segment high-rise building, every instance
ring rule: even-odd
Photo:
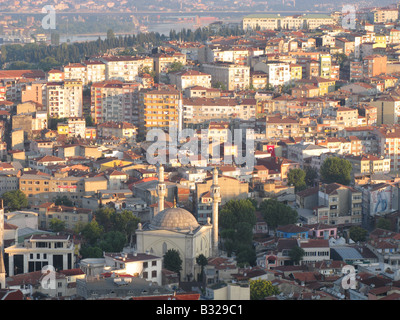
[[[122,121],[136,123],[138,117],[134,115],[134,105],[136,105],[137,95],[138,90],[141,88],[141,84],[135,82],[133,83],[127,83],[117,80],[107,80],[102,82],[94,83],[91,87],[91,115],[93,120],[97,124],[109,121],[121,122]]]
[[[82,82],[78,80],[66,80],[62,82],[51,82],[47,83],[47,107],[48,115],[52,118],[61,118],[78,117],[82,117],[83,113],[83,91]]]
[[[142,133],[152,129],[167,129],[171,127],[178,128],[178,108],[181,95],[179,91],[171,89],[159,89],[155,90],[146,91],[140,94],[139,111],[139,127]]]

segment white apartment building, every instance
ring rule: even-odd
[[[71,63],[65,66],[64,67],[64,80],[77,80],[81,81],[83,85],[87,85],[87,70],[85,65],[78,63]]]
[[[290,65],[286,63],[273,62],[269,63],[263,62],[258,62],[254,67],[254,71],[261,71],[267,74],[268,79],[268,83],[274,86],[284,85],[289,84],[291,78]]]
[[[83,138],[85,137],[86,127],[86,122],[84,117],[72,117],[68,119],[68,123],[67,121],[69,131],[68,136],[73,137],[79,137]]]
[[[203,65],[203,72],[211,75],[213,84],[220,83],[226,86],[226,89],[232,91],[243,90],[250,87],[250,67],[248,66],[226,63],[207,63]]]
[[[52,82],[47,84],[47,110],[50,117],[55,118],[82,117],[83,113],[83,96],[82,98],[83,91],[82,82],[78,80],[67,80],[62,82]]]
[[[135,57],[114,56],[104,57],[98,59],[105,64],[105,70],[106,80],[118,80],[128,82],[134,82],[137,76],[146,68],[150,71],[154,70],[153,69],[153,59],[150,57]]]
[[[86,67],[86,79],[88,84],[90,83],[94,83],[104,81],[106,80],[106,66],[104,62],[98,61],[84,61],[83,63]]]
[[[198,86],[206,88],[211,88],[211,75],[201,72],[194,70],[186,70],[184,71],[172,72],[168,74],[171,84],[176,85],[177,89],[181,91],[191,87]]]
[[[253,14],[247,16],[243,18],[242,24],[244,30],[250,29],[255,30],[259,28],[261,30],[268,30],[287,29],[292,30],[305,29],[309,29],[313,30],[323,25],[331,25],[335,23],[333,18],[331,16],[322,14],[308,14],[289,16],[282,16],[279,14]]]

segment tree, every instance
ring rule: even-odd
[[[380,218],[379,218],[376,224],[376,228],[384,229],[387,230],[391,231],[392,230],[391,221],[388,219],[382,217]]]
[[[2,197],[4,201],[4,206],[8,208],[9,210],[13,211],[28,207],[28,201],[26,195],[20,190],[15,190],[13,191],[9,191],[4,193]]]
[[[92,221],[84,226],[81,232],[82,235],[89,244],[92,245],[96,244],[102,236],[104,232],[104,229],[98,224],[96,220],[92,220]]]
[[[181,71],[184,67],[184,66],[181,62],[177,61],[172,63],[171,63],[168,68],[168,73],[172,72]]]
[[[277,295],[280,293],[278,288],[274,286],[273,286],[271,282],[267,280],[260,279],[258,280],[251,280],[250,283],[250,300],[262,300],[267,297]]]
[[[108,41],[110,39],[114,39],[115,37],[114,31],[111,29],[110,28],[107,32],[107,37]]]
[[[320,172],[322,180],[326,183],[338,183],[344,185],[348,185],[351,181],[351,177],[352,165],[348,160],[337,157],[328,157],[323,163],[321,167]]]
[[[169,249],[165,254],[163,258],[164,258],[164,268],[171,271],[175,272],[179,274],[182,269],[182,260],[178,251],[174,249]]]
[[[297,169],[293,169],[289,170],[288,175],[288,183],[294,186],[295,188],[295,192],[297,192],[305,189],[306,187],[305,176],[306,178],[306,172],[303,170],[299,168]]]
[[[55,205],[59,206],[60,205],[71,207],[73,206],[73,202],[66,196],[58,196],[53,200],[55,204]]]
[[[206,257],[202,254],[201,254],[196,258],[196,262],[201,268],[201,272],[199,277],[199,281],[203,281],[204,272],[204,268],[208,263],[208,261]]]
[[[226,85],[220,81],[216,81],[212,86],[214,88],[224,91],[228,90],[227,89]]]
[[[239,264],[249,264],[254,265],[255,259],[250,253],[254,253],[252,240],[253,238],[253,228],[256,222],[255,208],[252,202],[248,199],[243,199],[239,200],[229,200],[222,208],[219,215],[219,224],[221,231],[221,238],[224,239],[224,247],[230,256],[234,251],[238,256],[243,257]],[[242,252],[248,252],[245,254],[239,254]]]
[[[117,231],[111,231],[103,235],[103,239],[99,241],[98,246],[99,247],[105,252],[122,252],[124,247],[126,243],[126,237],[124,233]]]
[[[56,218],[52,218],[49,223],[49,229],[53,231],[54,232],[61,232],[65,230],[66,226],[66,222]]]
[[[271,228],[274,230],[280,225],[292,224],[297,222],[298,216],[297,211],[288,206],[274,199],[268,199],[261,202],[260,206],[260,210],[264,219],[267,224],[269,229]]]
[[[92,127],[94,126],[93,117],[92,119],[91,115],[87,115],[85,118],[86,127]]]
[[[352,226],[349,230],[349,237],[355,242],[361,242],[365,241],[368,233],[364,228],[357,226]]]
[[[296,264],[297,264],[302,260],[305,253],[304,249],[298,246],[294,246],[288,253],[291,260]]]
[[[312,187],[314,187],[315,181],[318,177],[318,172],[316,168],[307,166],[304,170],[306,174],[305,178],[305,182],[307,186]]]
[[[91,258],[101,258],[103,257],[103,253],[102,249],[96,246],[83,246],[80,250],[80,254],[82,259]]]
[[[129,240],[130,244],[132,244],[134,235],[139,223],[141,220],[133,214],[133,212],[128,210],[124,210],[118,213],[114,213],[114,230],[118,230],[124,233],[127,239]]]

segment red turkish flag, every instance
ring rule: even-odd
[[[268,145],[267,148],[267,152],[270,153],[274,158],[275,156],[275,146],[273,145]]]

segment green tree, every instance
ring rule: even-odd
[[[124,247],[126,243],[126,237],[124,233],[117,231],[111,231],[107,233],[106,233],[98,243],[98,247],[99,247],[105,252],[122,252]]]
[[[306,172],[303,170],[299,168],[295,169],[293,169],[289,170],[288,175],[288,183],[294,186],[295,188],[295,192],[297,192],[305,189],[306,187],[305,176],[306,178]]]
[[[182,63],[182,62],[177,61],[172,63],[171,63],[168,68],[168,73],[173,72],[179,71],[183,70],[184,66]]]
[[[376,224],[376,228],[384,229],[387,230],[391,231],[392,229],[391,221],[388,219],[382,217],[380,218],[379,218]]]
[[[274,231],[279,225],[284,225],[296,223],[298,219],[298,215],[297,211],[286,205],[274,199],[268,199],[261,202],[260,207],[260,212],[261,212],[265,222],[267,223],[269,230],[271,227]]]
[[[201,272],[199,276],[199,281],[202,282],[204,277],[204,268],[208,263],[208,261],[206,257],[202,254],[201,254],[196,258],[196,262],[201,268]]]
[[[278,288],[272,285],[271,281],[260,279],[258,280],[251,280],[250,283],[250,300],[262,300],[267,297],[277,295],[280,293]]]
[[[113,209],[109,207],[105,207],[97,210],[94,215],[97,222],[103,228],[105,232],[108,232],[114,230],[114,223],[115,209]]]
[[[52,200],[54,201],[54,202],[56,206],[61,205],[71,207],[73,206],[73,202],[66,196],[58,196]]]
[[[54,232],[61,232],[65,230],[66,226],[66,222],[56,218],[52,218],[49,223],[49,228]]]
[[[164,259],[164,268],[171,271],[175,272],[179,274],[182,269],[182,260],[178,251],[174,249],[169,249],[165,254],[163,257]]]
[[[315,181],[318,177],[318,172],[316,168],[307,166],[304,170],[306,174],[305,178],[305,182],[307,186],[312,187],[314,186],[315,182]]]
[[[134,212],[127,210],[122,210],[122,211],[118,213],[114,213],[114,230],[118,230],[124,233],[130,244],[132,244],[134,235],[139,223],[141,220],[132,213]]]
[[[291,260],[296,264],[297,264],[302,260],[305,253],[304,249],[298,246],[294,246],[289,252],[288,254]]]
[[[82,246],[80,250],[80,254],[82,259],[91,258],[102,258],[103,256],[103,250],[100,248],[96,246]]]
[[[104,229],[98,224],[96,220],[92,220],[92,221],[84,226],[81,232],[82,235],[89,244],[92,245],[96,244],[101,238],[104,232]]]
[[[328,157],[323,163],[320,170],[321,178],[325,183],[338,183],[344,185],[349,185],[351,181],[351,177],[352,165],[348,160],[337,157]]]
[[[212,87],[223,91],[226,91],[227,89],[226,85],[220,81],[215,81],[217,82],[213,83]]]
[[[248,199],[243,199],[239,200],[230,200],[221,208],[219,215],[219,224],[221,231],[221,237],[224,241],[224,247],[230,256],[234,251],[237,256],[242,257],[241,264],[250,264],[254,265],[255,260],[253,256],[250,256],[250,253],[254,253],[252,241],[253,237],[253,228],[256,222],[255,208],[252,202]],[[248,253],[245,254],[239,254],[244,251]]]
[[[368,233],[365,229],[359,226],[352,226],[349,230],[349,237],[355,242],[361,242],[365,241]]]
[[[12,191],[9,191],[4,193],[2,197],[4,201],[4,206],[8,208],[8,209],[12,211],[19,210],[23,208],[27,208],[28,206],[28,201],[26,195],[20,190],[16,190]]]
[[[93,117],[92,119],[91,115],[89,115],[85,117],[86,128],[87,127],[92,127],[94,126]]]
[[[107,39],[109,40],[111,39],[115,39],[115,34],[113,30],[111,29],[110,28],[107,32]]]

